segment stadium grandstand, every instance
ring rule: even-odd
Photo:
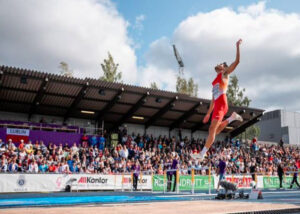
[[[11,67],[0,66],[0,175],[1,179],[0,188],[1,192],[52,192],[90,190],[134,190],[158,192],[174,191],[178,193],[185,191],[207,191],[211,192],[218,188],[219,177],[217,176],[221,161],[227,161],[226,180],[236,184],[239,188],[250,189],[255,185],[260,188],[293,188],[294,178],[293,174],[300,164],[299,157],[299,148],[287,145],[259,144],[255,139],[250,143],[242,143],[235,137],[257,122],[263,114],[263,110],[254,108],[230,106],[227,116],[236,111],[243,116],[244,122],[233,122],[220,136],[209,151],[207,159],[201,163],[191,158],[191,154],[199,153],[203,148],[209,125],[201,123],[211,101],[181,94],[117,83],[111,83],[89,78],[81,79]],[[283,169],[285,181],[278,182],[278,165]],[[20,201],[20,207],[24,204],[35,205],[42,203],[37,199],[30,202]],[[51,205],[59,202],[50,200]],[[1,200],[6,203],[12,204],[7,200]],[[7,205],[0,203],[3,208]],[[73,201],[68,199],[67,204]]]

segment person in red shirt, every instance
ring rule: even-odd
[[[21,140],[19,146],[18,145],[19,150],[22,150],[24,148],[25,144],[24,145],[24,140]]]
[[[206,143],[200,154],[197,158],[202,161],[207,152],[215,140],[215,136],[221,132],[227,125],[233,121],[238,120],[242,122],[244,120],[241,116],[234,112],[232,114],[229,118],[223,121],[223,119],[226,114],[228,110],[228,107],[226,94],[229,78],[229,74],[232,73],[239,63],[240,59],[240,52],[239,48],[242,41],[241,39],[236,42],[236,58],[234,62],[228,67],[225,62],[220,64],[215,67],[215,71],[217,72],[217,76],[212,83],[213,88],[212,93],[212,100],[208,111],[206,115],[203,120],[204,124],[208,122],[212,113],[211,123],[209,130],[209,135],[206,141]]]
[[[54,163],[53,161],[49,167],[49,172],[51,173],[55,173],[57,169],[57,168]]]

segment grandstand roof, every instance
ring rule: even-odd
[[[25,113],[30,117],[34,114],[38,114],[60,116],[66,120],[71,117],[78,118],[92,119],[98,121],[105,121],[106,127],[115,128],[124,123],[144,124],[146,128],[153,125],[168,127],[171,129],[177,128],[190,129],[193,131],[199,130],[208,131],[208,125],[201,122],[210,104],[210,100],[193,97],[183,94],[118,83],[107,82],[89,78],[82,79],[78,78],[67,77],[60,75],[6,66],[0,66],[0,110],[5,111]],[[258,118],[262,115],[263,110],[254,108],[230,106],[227,117],[234,111],[241,113],[244,119],[244,123],[236,122],[232,123],[225,132],[235,135],[241,132],[250,125],[256,122]]]

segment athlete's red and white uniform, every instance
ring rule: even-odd
[[[216,119],[214,120],[222,121],[228,110],[227,98],[226,94],[227,90],[228,82],[227,80],[223,80],[222,76],[222,72],[220,72],[212,83],[213,87],[212,94],[213,92],[214,110],[213,108],[212,120]]]

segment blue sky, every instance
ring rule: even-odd
[[[164,36],[169,37],[171,36],[177,26],[185,19],[190,16],[195,15],[200,12],[207,12],[224,7],[229,7],[235,10],[241,6],[246,6],[251,4],[260,2],[261,1],[245,0],[113,0],[116,4],[118,10],[131,25],[128,29],[129,36],[136,42],[139,43],[140,47],[135,49],[138,60],[138,65],[144,65],[145,61],[144,55],[148,50],[151,43],[157,39]],[[293,12],[300,13],[300,0],[267,0],[266,3],[267,8],[272,8],[289,13]],[[145,19],[142,23],[143,27],[142,29],[137,29],[133,27],[137,16],[144,15]]]
[[[59,73],[58,65],[62,61],[66,61],[74,72],[74,76],[81,78],[99,78],[103,73],[100,65],[110,52],[120,67],[123,83],[148,87],[155,81],[160,89],[171,91],[176,91],[176,81],[178,69],[171,45],[175,43],[183,59],[185,66],[184,74],[186,78],[193,77],[199,87],[198,97],[211,99],[211,82],[215,76],[214,65],[223,61],[232,62],[235,56],[235,43],[239,38],[243,39],[240,64],[234,72],[238,77],[241,88],[246,88],[246,93],[252,101],[251,106],[266,109],[274,109],[283,108],[300,111],[300,100],[294,98],[300,95],[300,39],[300,0],[271,0],[261,1],[239,0],[83,0],[55,0],[51,1],[31,0],[22,1],[18,0],[0,1],[0,64],[54,73]],[[14,13],[10,13],[13,7]]]

